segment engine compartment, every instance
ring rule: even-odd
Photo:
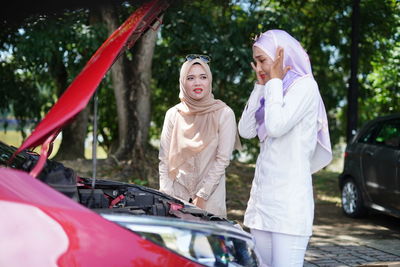
[[[185,203],[178,199],[153,189],[144,186],[105,179],[96,179],[79,177],[73,169],[66,167],[61,163],[56,161],[47,159],[44,167],[37,178],[54,189],[71,198],[82,205],[98,213],[122,213],[136,215],[146,215],[181,218],[189,220],[204,221],[212,221],[229,222],[226,219],[219,217],[200,209],[189,203]],[[33,152],[24,150],[9,161],[16,150],[16,148],[0,142],[0,166],[8,167],[21,170],[29,173],[34,167],[39,159],[39,155]]]

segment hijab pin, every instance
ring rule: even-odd
[[[254,37],[250,38],[255,42],[261,37],[262,33],[261,31],[257,36],[257,33]]]

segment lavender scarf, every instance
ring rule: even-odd
[[[312,72],[311,65],[307,54],[299,42],[286,32],[282,30],[271,30],[264,33],[253,44],[263,50],[270,58],[274,59],[278,45],[284,49],[284,56],[283,65],[293,67],[287,73],[283,79],[283,95],[285,96],[291,86],[300,78],[310,75],[313,77]],[[329,134],[327,117],[323,101],[319,93],[318,122],[317,145],[311,163],[311,172],[313,173],[317,171],[328,164],[332,158],[332,154]],[[257,126],[257,134],[261,142],[264,141],[267,136],[264,117],[265,113],[265,100],[263,96],[260,100],[260,105],[255,114]]]
[[[267,136],[264,118],[265,108],[265,100],[263,96],[260,100],[260,106],[257,110],[255,114],[255,116],[257,124],[257,134],[260,140],[263,141]],[[283,80],[283,93],[284,97],[287,92],[289,87],[293,82],[295,80],[301,77],[301,76],[292,71],[288,71]]]

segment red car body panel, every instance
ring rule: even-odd
[[[57,246],[65,247],[64,253],[58,253],[57,266],[188,266],[201,266],[164,248],[144,239],[140,236],[116,224],[105,219],[96,213],[82,206],[38,180],[24,172],[0,167],[0,206],[4,208],[9,204],[13,203],[14,213],[6,212],[0,221],[0,225],[3,241],[5,233],[12,236],[0,245],[0,249],[14,247],[23,246],[23,251],[30,252],[34,251],[48,257]],[[19,233],[10,222],[23,222],[25,226],[32,227],[31,231],[35,231],[36,221],[40,222],[41,215],[34,212],[27,214],[14,209],[20,207],[16,204],[37,208],[53,220],[65,234],[67,241],[67,247],[61,243],[49,242],[46,245],[47,237],[33,238],[25,235],[18,238]],[[26,262],[22,256],[14,257],[16,253],[0,253],[0,266],[35,266],[34,262]],[[37,252],[37,247],[41,247],[46,250]],[[45,234],[55,234],[49,230]]]
[[[113,222],[107,220],[98,214],[79,204],[30,175],[24,172],[12,169],[0,168],[0,208],[2,212],[2,218],[0,222],[0,266],[147,266],[201,266],[163,247],[151,242]],[[69,123],[80,111],[84,109],[106,73],[118,56],[127,46],[131,46],[160,14],[167,8],[168,4],[167,0],[153,0],[145,3],[130,16],[102,45],[91,58],[83,69],[33,132],[24,142],[14,154],[17,154],[23,150],[41,145],[53,135],[57,134],[63,126]]]

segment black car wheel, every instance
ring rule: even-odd
[[[344,181],[341,192],[342,194],[342,208],[345,214],[350,217],[354,218],[358,217],[362,217],[366,212],[366,208],[364,206],[362,196],[360,191],[358,187],[352,178],[349,178]]]

